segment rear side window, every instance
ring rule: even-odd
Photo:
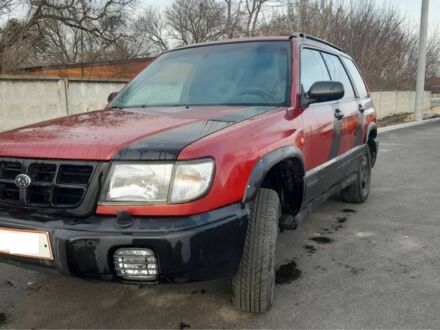
[[[343,57],[342,58],[343,60],[354,81],[354,83],[359,94],[359,97],[362,98],[366,97],[368,94],[365,84],[362,77],[354,63],[350,59]]]
[[[317,81],[329,81],[330,77],[328,71],[321,55],[319,51],[308,49],[303,49],[301,53],[301,83],[305,92],[309,91],[310,87]]]
[[[340,60],[337,56],[326,53],[322,53],[328,69],[330,73],[331,79],[334,81],[341,82],[344,87],[344,95],[343,99],[352,99],[355,97],[352,85],[348,76]]]

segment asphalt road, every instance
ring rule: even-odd
[[[278,251],[279,264],[283,266],[279,273],[275,304],[269,313],[257,315],[238,312],[231,307],[228,281],[192,284],[140,287],[106,283],[92,283],[76,279],[36,273],[6,265],[0,265],[0,324],[6,328],[147,328],[362,328],[438,328],[440,324],[440,183],[440,122],[381,134],[380,157],[373,171],[372,192],[367,203],[362,205],[350,205],[333,198],[318,209],[295,231],[281,233]]]

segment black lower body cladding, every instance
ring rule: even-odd
[[[0,261],[40,271],[55,271],[72,276],[98,278],[106,280],[118,280],[113,265],[113,254],[119,247],[130,247],[147,248],[154,251],[158,259],[160,276],[158,281],[167,282],[183,282],[209,280],[231,276],[237,271],[240,260],[247,228],[249,210],[240,204],[236,204],[195,216],[167,218],[152,218],[142,217],[134,218],[130,226],[120,226],[116,217],[94,216],[77,221],[71,219],[31,220],[4,212],[0,212],[0,228],[8,228],[47,231],[50,236],[54,260],[43,260],[0,254]]]

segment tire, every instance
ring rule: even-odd
[[[368,198],[370,189],[371,175],[371,160],[370,153],[368,150],[362,157],[360,162],[356,181],[348,187],[344,188],[341,192],[342,199],[346,202],[353,203],[364,203]]]
[[[250,215],[244,247],[238,272],[232,280],[233,305],[244,312],[261,313],[270,309],[274,298],[275,284],[275,255],[276,245],[279,227],[280,207],[280,203],[278,195],[274,190],[268,189],[260,189],[255,199],[250,205]]]

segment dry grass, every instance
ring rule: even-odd
[[[415,120],[414,118],[414,114],[412,113],[400,113],[402,114],[398,114],[387,116],[378,120],[380,126],[383,127],[407,122],[411,122]],[[424,111],[424,119],[430,119],[440,117],[440,106],[435,106],[430,109]]]

